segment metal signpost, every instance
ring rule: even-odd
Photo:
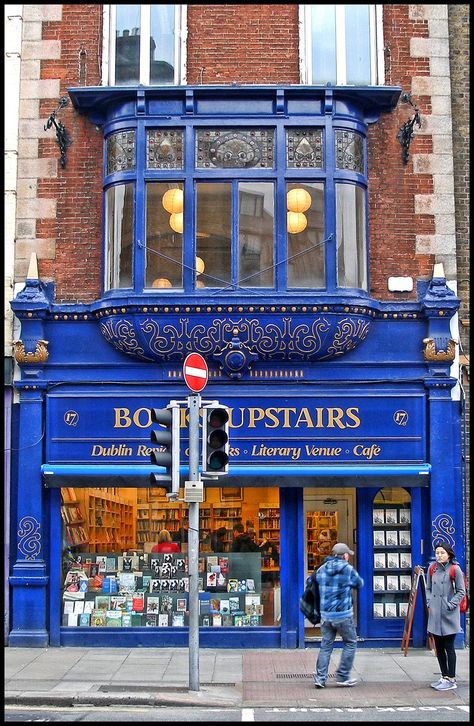
[[[188,396],[189,418],[189,481],[185,483],[185,499],[189,504],[188,553],[189,585],[189,689],[193,691],[199,691],[199,604],[198,571],[199,545],[199,502],[203,500],[203,487],[199,472],[199,413],[201,405],[201,397],[199,393],[206,386],[208,379],[208,370],[207,363],[199,353],[192,353],[186,357],[183,366],[183,373],[186,384],[195,394]]]

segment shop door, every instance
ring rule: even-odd
[[[307,576],[323,563],[326,556],[330,554],[333,546],[337,542],[345,542],[350,548],[354,550],[354,529],[355,525],[354,512],[354,500],[352,493],[323,495],[314,495],[308,492],[304,498],[305,538],[305,572]],[[305,639],[320,638],[319,626],[314,627],[305,618]],[[355,557],[351,557],[351,564],[355,565]]]

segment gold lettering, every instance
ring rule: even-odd
[[[355,407],[349,407],[346,411],[347,418],[354,422],[353,424],[347,423],[347,428],[356,428],[360,426],[361,420],[357,414],[359,413],[359,409]]]
[[[242,428],[244,425],[244,421],[245,409],[243,408],[236,409],[232,407],[229,411],[229,428],[233,429]],[[240,412],[240,421],[238,424],[235,415],[236,410]]]
[[[152,425],[151,415],[151,410],[147,408],[139,408],[134,412],[133,417],[133,422],[137,427],[142,428],[146,428]],[[146,415],[146,419],[143,424],[140,419],[143,411]]]
[[[315,428],[322,428],[324,425],[323,421],[323,417],[324,409],[319,407],[315,409],[317,416],[315,426]]]
[[[277,428],[280,424],[279,420],[276,414],[281,410],[279,409],[271,408],[267,408],[265,413],[268,418],[272,423],[267,423],[264,425],[268,428]]]
[[[130,410],[127,408],[115,408],[115,419],[114,428],[127,428],[131,425]]]
[[[290,413],[295,413],[296,415],[296,409],[294,408],[283,408],[285,409],[280,409],[284,414],[283,428],[291,428]]]
[[[261,408],[249,408],[249,428],[255,428],[256,421],[260,421],[264,418],[265,410]]]
[[[328,428],[333,428],[336,423],[338,427],[342,429],[345,427],[341,419],[343,415],[343,410],[340,408],[334,407],[336,408],[328,408]]]
[[[296,428],[300,426],[300,422],[303,421],[305,422],[307,427],[309,428],[313,428],[313,422],[309,411],[308,408],[303,408],[300,413],[298,417],[296,422],[295,427]]]

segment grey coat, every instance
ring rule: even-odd
[[[442,636],[450,635],[462,632],[460,621],[460,610],[459,605],[465,594],[465,588],[463,575],[459,565],[455,565],[455,581],[451,581],[449,569],[453,563],[448,562],[443,565],[437,563],[431,579],[428,568],[427,579],[427,602],[429,609],[427,629],[429,633]]]

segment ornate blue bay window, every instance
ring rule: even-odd
[[[196,337],[194,322],[213,339],[225,339],[225,346],[211,344],[216,361],[224,355],[229,374],[242,375],[257,355],[260,359],[315,360],[330,358],[348,351],[366,337],[377,303],[369,298],[367,194],[367,129],[381,114],[395,108],[400,88],[303,87],[201,87],[75,88],[69,91],[75,107],[104,129],[104,282],[102,296],[93,306],[106,338],[124,352],[144,360],[164,360],[177,354],[170,340],[161,339],[165,323],[176,332],[175,338]],[[265,315],[278,325],[280,339],[265,350],[266,328],[260,326]],[[116,330],[127,322],[127,342],[118,342]],[[307,342],[291,353],[295,336]],[[226,352],[232,347],[233,373]],[[182,311],[189,315],[183,324]]]

